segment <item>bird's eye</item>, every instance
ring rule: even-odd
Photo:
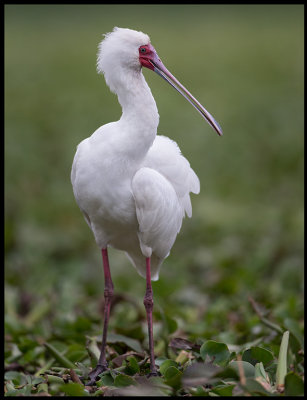
[[[146,48],[142,47],[144,48],[140,48],[141,53],[146,53]]]

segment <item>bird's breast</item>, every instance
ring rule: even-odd
[[[133,176],[135,172],[135,167],[130,166],[122,159],[120,159],[110,151],[101,146],[96,147],[87,142],[83,147],[78,149],[79,153],[76,162],[74,183],[73,183],[76,200],[79,205],[90,217],[91,221],[97,221],[101,226],[105,225],[112,226],[112,222],[117,225],[130,226],[136,224],[136,215],[134,199],[132,195],[131,182]]]

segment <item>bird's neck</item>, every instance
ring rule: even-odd
[[[122,115],[119,122],[121,128],[121,134],[125,152],[130,158],[138,159],[142,158],[146,155],[156,136],[159,120],[159,116],[156,103],[141,71],[139,71],[134,74],[129,74],[124,81],[118,87],[116,91],[119,102],[122,107]]]

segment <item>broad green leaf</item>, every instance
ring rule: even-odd
[[[123,335],[111,333],[109,335],[108,333],[107,342],[110,343],[124,343],[125,345],[139,353],[141,353],[144,351],[143,350],[140,344],[137,340],[133,339],[130,338]]]
[[[164,374],[165,382],[168,385],[176,389],[178,389],[179,388],[181,384],[181,380],[182,372],[177,369],[176,367],[172,366],[171,366],[167,368]]]
[[[255,369],[253,365],[248,362],[244,361],[232,361],[229,365],[229,367],[234,369],[238,375],[239,376],[240,376],[239,363],[241,363],[244,373],[244,374],[246,378],[250,377],[254,378],[255,374]]]
[[[242,356],[242,361],[246,361],[250,363],[255,366],[256,364],[262,362],[264,366],[265,365],[272,361],[274,358],[273,353],[268,350],[258,346],[254,346],[256,347],[252,347],[249,349],[245,350]]]
[[[300,396],[304,395],[304,383],[300,376],[293,372],[289,372],[285,377],[285,395],[288,396]]]
[[[60,377],[55,375],[46,374],[45,377],[47,378],[47,382],[51,384],[54,383],[59,384],[63,384],[64,382],[63,378]]]
[[[61,385],[59,388],[59,390],[69,396],[89,396],[89,392],[85,389],[83,385],[78,383],[66,383],[68,384]]]
[[[5,380],[12,381],[15,386],[20,386],[26,384],[27,382],[26,376],[23,373],[15,371],[7,371],[4,376]]]
[[[114,380],[114,386],[119,387],[123,387],[132,385],[136,385],[136,384],[135,380],[131,377],[127,375],[124,375],[120,374],[119,376],[118,374]]]
[[[45,381],[44,380],[42,377],[34,377],[34,378],[31,383],[33,384],[31,385],[37,385]]]
[[[163,356],[155,358],[155,365],[160,366],[161,366],[162,363],[166,360],[167,360],[167,358]]]
[[[205,389],[204,388],[204,387],[200,385],[198,386],[197,387],[195,391],[195,389],[191,389],[191,394],[194,396],[198,396],[205,397],[209,396],[209,391]]]
[[[103,374],[101,378],[97,383],[97,386],[114,386],[114,380],[110,373],[105,373],[107,374]]]
[[[129,356],[128,358],[127,356],[126,362],[127,364],[124,371],[127,375],[131,375],[132,376],[134,375],[140,371],[140,368],[137,361],[134,356]]]
[[[224,343],[217,342],[210,340],[209,340],[203,344],[200,349],[200,354],[204,361],[205,360],[207,355],[213,360],[213,363],[221,365],[225,364],[229,359],[230,355],[230,353],[226,344]]]
[[[215,387],[210,391],[220,396],[232,396],[233,387],[234,389],[235,385],[233,384],[229,384],[231,385],[220,385]]]
[[[178,367],[178,364],[174,361],[170,359],[168,359],[164,361],[160,366],[159,370],[162,375],[164,375],[167,369],[172,366],[174,367]]]

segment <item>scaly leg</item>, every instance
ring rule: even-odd
[[[146,260],[146,292],[144,298],[144,305],[146,310],[148,326],[149,343],[150,361],[150,369],[151,371],[149,375],[154,376],[158,375],[157,370],[155,364],[154,354],[153,331],[152,321],[153,299],[153,293],[151,283],[151,281],[150,256]]]
[[[106,351],[106,344],[108,324],[109,319],[110,311],[111,300],[113,295],[113,284],[110,271],[109,265],[108,254],[107,249],[102,249],[102,253],[104,273],[105,286],[104,293],[105,302],[104,309],[104,323],[102,340],[102,344],[100,356],[96,367],[89,375],[90,380],[86,385],[91,385],[95,384],[98,375],[107,370]]]

